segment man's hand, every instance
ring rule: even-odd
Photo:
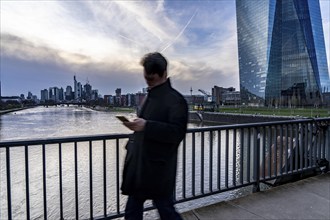
[[[123,124],[131,130],[136,131],[143,131],[145,127],[146,122],[147,121],[142,118],[138,118],[133,121],[131,122],[123,122]]]

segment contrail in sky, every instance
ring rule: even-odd
[[[119,34],[119,36],[123,38],[136,44],[140,46],[145,47],[144,45],[138,42],[127,37],[122,35],[123,34]]]
[[[187,23],[180,32],[175,38],[173,41],[168,44],[165,48],[160,51],[163,52],[169,47],[181,36],[192,20],[197,13],[198,9],[197,8],[194,14],[193,14]]]
[[[183,27],[179,34],[175,37],[173,41],[169,43],[166,47],[161,50],[160,52],[163,52],[175,42],[183,33],[197,13],[198,9],[196,9],[196,10],[189,20],[188,20],[187,24]],[[123,34],[119,34],[119,36],[138,45],[144,47],[145,47],[144,45],[138,42],[127,37],[122,35]]]

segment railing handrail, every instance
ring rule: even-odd
[[[127,138],[133,133],[114,133],[112,134],[88,135],[84,135],[61,137],[56,137],[33,139],[21,139],[0,141],[0,148],[11,146],[10,147],[29,145],[51,144],[62,143],[75,142],[94,141],[108,139],[122,139]],[[201,128],[188,128],[187,133],[210,131],[222,130],[231,129],[237,129],[255,127],[259,127],[277,125],[283,125],[301,123],[311,122],[326,121],[330,122],[330,118],[315,118],[301,119],[281,121],[269,122],[248,123],[240,124],[222,125],[199,127]]]
[[[259,127],[275,125],[283,125],[300,123],[304,123],[316,121],[316,122],[321,121],[326,121],[330,122],[330,117],[328,118],[315,118],[299,119],[280,121],[265,122],[251,123],[238,124],[224,125],[211,126],[207,126],[200,128],[190,128],[187,133],[195,132],[220,130],[231,129],[236,129],[254,127]]]
[[[64,137],[53,137],[41,139],[18,139],[14,140],[0,141],[0,148],[6,147],[7,146],[14,147],[28,145],[52,144],[63,143],[76,142],[95,141],[107,139],[121,139],[128,138],[130,134],[128,133],[119,133],[115,134],[111,134],[93,135],[70,136]]]

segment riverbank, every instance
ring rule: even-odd
[[[303,117],[283,116],[262,115],[254,114],[227,113],[211,112],[207,112],[189,111],[189,121],[192,122],[199,122],[197,123],[204,122],[210,123],[229,124],[255,123],[261,122],[278,121],[283,121],[295,119]],[[137,111],[133,108],[113,107],[112,108],[99,106],[82,106],[92,110],[98,111],[111,112],[117,112],[134,113]],[[33,107],[25,107],[21,108],[16,108],[4,110],[0,110],[0,115],[8,113],[22,110],[30,108],[35,108]]]
[[[111,112],[123,112],[132,113],[136,112],[136,109],[134,108],[130,108],[126,107],[128,108],[120,107],[113,107],[109,108],[111,107],[94,106],[83,106],[92,110],[100,111]]]
[[[215,123],[213,122],[224,124],[233,124],[254,123],[263,122],[278,121],[284,121],[288,120],[297,119],[297,117],[283,116],[278,116],[260,115],[248,114],[228,113],[208,112],[204,112],[190,111],[189,114],[189,120],[193,122],[210,122]]]
[[[189,121],[198,123],[203,122],[209,123],[226,124],[231,124],[254,123],[263,122],[278,121],[283,121],[295,119],[303,117],[295,116],[287,116],[265,115],[253,114],[231,113],[209,112],[189,111]],[[113,108],[97,106],[94,107],[84,106],[90,109],[98,111],[113,112],[120,112],[135,113],[136,110],[133,108],[125,108],[113,107]]]
[[[305,117],[330,117],[330,109],[325,107],[315,107],[293,108],[283,107],[279,108],[257,107],[226,107],[226,106],[220,108],[219,113],[232,113],[241,114],[262,115],[270,115],[279,116],[294,117],[298,116]]]
[[[22,108],[16,108],[4,110],[0,110],[0,115],[2,115],[7,113],[16,112],[14,111],[19,111],[30,108],[34,108],[32,107],[24,107]]]

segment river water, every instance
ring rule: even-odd
[[[10,113],[4,115],[0,115],[0,140],[35,139],[57,137],[122,133],[131,133],[115,116],[118,114],[125,115],[130,118],[135,118],[135,113],[102,112],[75,106],[65,106],[61,107],[38,107]],[[30,189],[31,217],[34,219],[43,219],[42,180],[42,164],[41,151],[40,147],[30,147],[29,152],[30,180]],[[11,150],[12,182],[12,188],[16,188],[12,193],[12,201],[13,217],[17,219],[25,218],[25,188],[24,153],[22,149]],[[48,219],[59,219],[58,190],[58,147],[47,151],[47,205],[50,206],[48,213]],[[66,196],[63,201],[66,210],[74,210],[74,194],[72,187],[74,181],[73,172],[73,150],[72,146],[63,146],[63,176],[64,194],[73,196]],[[86,165],[86,171],[79,174],[79,194],[80,218],[88,218],[88,212],[83,213],[84,209],[88,210],[89,206],[88,181],[88,163],[79,163],[80,170]],[[181,212],[207,204],[221,200],[234,198],[247,192],[243,190],[235,190],[237,191],[228,192],[213,196],[207,199],[201,199],[183,204],[178,204],[177,208]],[[5,156],[5,150],[0,148],[0,162],[1,168],[0,173],[1,177],[0,186],[0,219],[5,219],[7,215],[6,211],[7,209],[6,199],[7,193],[6,189]],[[94,185],[93,183],[95,197],[94,204],[94,212],[102,214],[102,201],[97,201],[102,199],[102,177],[95,176]],[[93,170],[102,169],[101,163],[97,163],[101,158],[94,158]],[[77,154],[82,155],[79,159],[84,160],[84,148],[88,153],[88,145],[78,148],[83,150]],[[74,218],[74,211],[65,211],[65,218]],[[153,211],[145,214],[147,218],[153,219],[156,215]],[[191,128],[202,126],[199,124],[195,124],[191,123],[187,126]],[[110,187],[115,185],[115,181],[110,183]],[[181,191],[181,187],[177,187],[177,193]],[[119,206],[123,207],[126,203],[122,202]],[[52,178],[57,180],[52,184]],[[93,153],[97,154],[97,147]],[[191,158],[187,157],[187,164]],[[109,207],[110,211],[116,207]],[[179,163],[178,171],[182,165]],[[181,178],[180,173],[178,173],[178,178]],[[123,150],[121,156],[125,155]],[[200,175],[197,170],[196,175]],[[87,162],[89,158],[85,158]]]
[[[97,111],[86,108],[74,106],[70,106],[68,107],[64,106],[62,107],[47,107],[49,108],[42,107],[32,108],[3,115],[0,118],[0,140],[31,139],[53,137],[61,137],[83,135],[107,134],[112,133],[127,133],[131,132],[114,117],[119,113],[113,112],[107,112]],[[133,117],[136,115],[132,113],[120,113],[128,116],[129,117]]]

